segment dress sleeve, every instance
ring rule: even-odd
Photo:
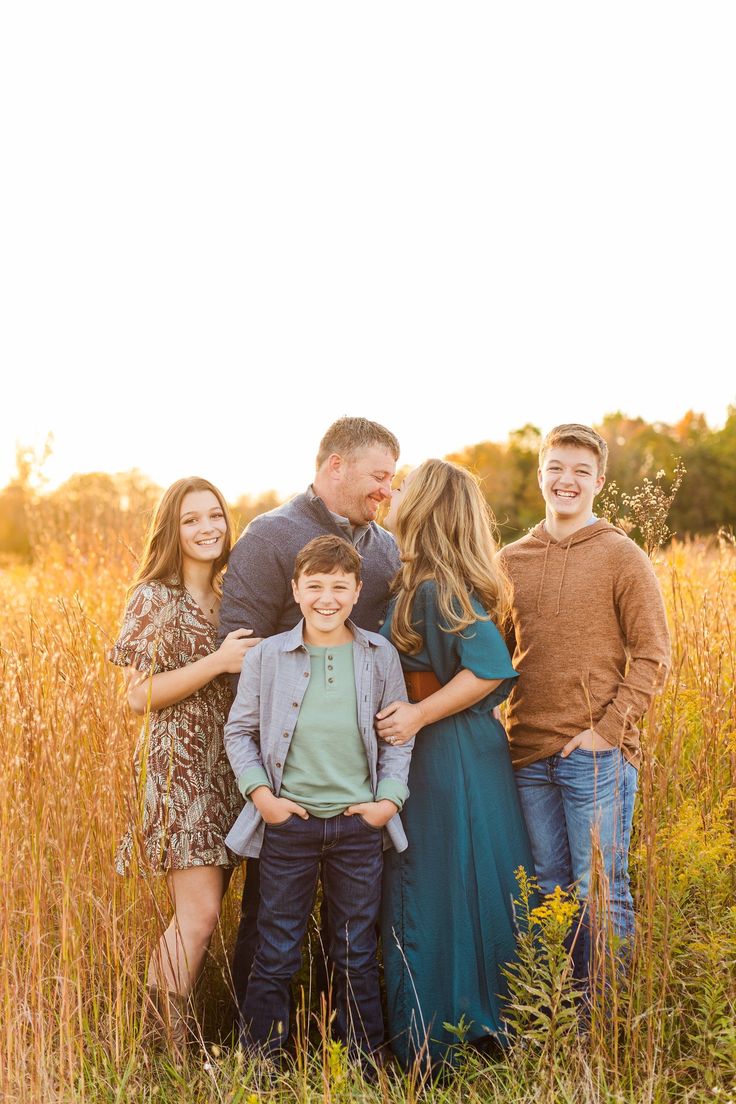
[[[513,668],[506,643],[493,621],[485,618],[485,612],[476,598],[471,599],[480,618],[461,632],[448,632],[439,611],[434,584],[424,584],[419,590],[414,610],[414,620],[425,641],[425,645],[435,671],[442,682],[446,682],[463,668],[469,670],[480,679],[504,681],[491,693],[494,705],[506,699],[518,674]]]
[[[506,643],[495,624],[490,620],[479,620],[462,632],[454,635],[457,652],[461,667],[472,671],[479,679],[515,679],[518,673],[513,668]]]
[[[142,584],[134,591],[128,603],[119,637],[108,653],[108,660],[121,667],[133,666],[144,674],[153,674],[177,667],[178,601],[169,588],[157,581]]]

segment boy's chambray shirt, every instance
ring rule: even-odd
[[[225,727],[225,747],[235,776],[240,782],[256,768],[263,770],[275,795],[279,795],[285,762],[310,676],[310,657],[303,640],[303,619],[291,630],[266,639],[247,653],[240,677],[237,694]],[[407,781],[414,738],[398,747],[377,739],[374,727],[375,714],[393,701],[407,701],[406,689],[397,650],[385,638],[359,628],[348,620],[347,624],[353,635],[353,654],[359,730],[366,753],[374,799],[378,799],[380,782],[389,778],[401,784],[408,797]],[[232,852],[247,857],[258,857],[263,842],[264,822],[252,801],[248,800],[225,841]],[[393,845],[397,851],[406,850],[408,843],[397,812],[384,829],[384,847]]]

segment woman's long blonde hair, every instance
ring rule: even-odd
[[[183,586],[183,560],[180,536],[180,523],[181,505],[185,496],[191,492],[208,491],[215,496],[222,509],[226,522],[226,529],[222,552],[212,564],[212,586],[218,594],[221,590],[222,571],[227,562],[232,544],[232,524],[229,509],[220,491],[207,480],[199,477],[188,477],[177,481],[165,491],[151,519],[139,567],[130,589],[156,579],[175,586]]]
[[[396,600],[392,623],[392,641],[401,652],[414,655],[422,649],[423,639],[412,623],[412,610],[417,589],[426,580],[435,580],[439,609],[446,631],[459,633],[479,619],[471,603],[471,595],[476,598],[493,622],[501,626],[506,618],[509,600],[506,577],[496,558],[495,519],[475,476],[452,462],[430,459],[418,467],[397,509],[396,532],[402,564],[394,584]]]

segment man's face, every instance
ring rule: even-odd
[[[553,515],[561,520],[579,520],[581,525],[587,523],[593,512],[594,497],[601,489],[605,481],[605,475],[598,475],[598,461],[594,452],[589,448],[573,445],[561,445],[549,449],[546,453],[542,465],[538,470],[538,482],[548,509]]]
[[[359,450],[349,458],[342,458],[336,476],[334,511],[344,516],[354,525],[362,525],[375,520],[380,504],[391,496],[391,484],[396,468],[396,461],[392,453],[378,445]]]

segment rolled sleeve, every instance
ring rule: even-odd
[[[397,779],[391,778],[384,778],[378,783],[376,800],[388,799],[397,806],[397,810],[400,812],[409,793],[408,787]]]
[[[254,790],[262,786],[267,786],[273,793],[273,788],[264,767],[253,767],[238,778],[238,787],[241,793],[245,797],[249,797]]]

